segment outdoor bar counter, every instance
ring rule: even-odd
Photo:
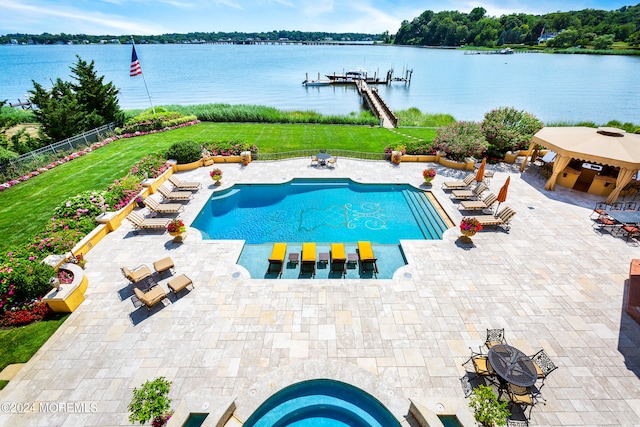
[[[588,190],[588,193],[596,195],[604,196],[608,196],[614,189],[617,178],[610,176],[604,176],[596,175],[593,180]]]
[[[573,188],[580,175],[581,171],[575,169],[569,166],[564,169],[563,173],[559,174],[557,180],[557,184],[563,187],[569,188]]]

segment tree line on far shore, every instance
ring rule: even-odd
[[[505,15],[498,18],[487,16],[484,8],[476,7],[469,13],[450,11],[435,12],[427,10],[410,21],[404,20],[395,37],[395,44],[430,46],[456,46],[465,45],[481,47],[492,47],[513,44],[535,45],[543,34],[553,34],[554,38],[547,41],[547,47],[562,48],[577,46],[593,46],[600,49],[610,47],[614,41],[623,42],[631,46],[640,46],[640,4],[633,6],[626,6],[614,11],[586,9],[580,11],[556,12],[540,15],[534,15],[521,13]]]

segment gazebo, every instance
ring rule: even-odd
[[[557,153],[553,166],[552,173],[545,185],[545,189],[553,191],[559,174],[563,172],[572,159],[619,168],[619,172],[615,182],[615,187],[606,200],[609,205],[615,202],[623,188],[631,181],[640,168],[640,134],[632,134],[616,128],[604,127],[597,128],[583,127],[544,127],[533,136],[529,149],[528,154],[520,168],[521,172],[525,169],[528,159],[534,152],[537,146],[541,146]]]

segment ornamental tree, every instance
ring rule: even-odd
[[[462,161],[466,157],[474,156],[479,157],[487,150],[488,144],[483,134],[481,125],[476,122],[459,121],[437,129],[438,136],[434,139],[434,148],[438,150],[446,152],[448,157],[453,160]]]
[[[482,130],[492,152],[497,155],[506,153],[506,151],[526,148],[529,144],[534,134],[543,127],[543,123],[533,115],[523,110],[517,110],[512,107],[500,107],[485,114],[482,124]]]
[[[162,376],[151,381],[147,381],[139,388],[133,388],[133,397],[128,407],[128,411],[130,412],[129,421],[134,424],[138,421],[141,425],[150,420],[162,419],[164,420],[169,413],[170,405],[172,400],[168,396],[172,382]]]
[[[473,393],[470,398],[469,404],[474,413],[474,418],[483,426],[503,426],[507,424],[507,418],[512,414],[509,410],[507,401],[501,402],[496,395],[491,387],[485,385],[481,385],[474,389]]]

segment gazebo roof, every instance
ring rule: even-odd
[[[582,127],[544,127],[534,135],[532,141],[550,150],[554,151],[561,156],[566,156],[584,161],[635,170],[640,169],[640,134],[628,133],[620,129],[605,127],[598,128]]]

